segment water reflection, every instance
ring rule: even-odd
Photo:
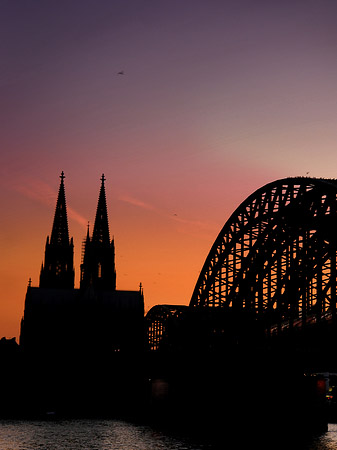
[[[155,430],[149,426],[131,424],[123,421],[109,420],[77,420],[67,421],[0,421],[0,450],[36,450],[40,449],[47,450],[114,450],[215,450],[210,444],[193,442],[187,439],[179,437]],[[299,443],[289,442],[281,448],[295,448],[299,450],[335,450],[337,446],[337,424],[330,424],[328,432],[316,439],[312,439],[308,442],[303,441]],[[242,436],[238,436],[233,441],[233,436],[216,449],[217,450],[225,448],[229,450],[239,448]],[[269,441],[268,449],[273,450],[280,447],[276,446],[277,439],[273,442]],[[251,443],[252,447],[256,445],[260,447],[258,442]]]
[[[97,420],[79,420],[75,421],[4,421],[0,423],[0,450],[36,450],[40,448],[44,450],[91,450],[200,450],[207,448],[202,444],[197,446],[183,439],[179,439],[154,430],[150,427],[131,424],[123,421]]]
[[[336,450],[337,448],[337,424],[329,424],[328,431],[323,435],[315,439],[314,439],[313,443],[309,446],[308,445],[308,450]]]

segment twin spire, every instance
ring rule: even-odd
[[[81,267],[81,273],[80,288],[85,289],[92,287],[96,289],[109,290],[116,290],[115,253],[114,240],[110,241],[108,218],[105,189],[105,177],[102,173],[101,181],[101,185],[96,213],[92,238],[90,239],[88,226],[87,236],[84,243],[84,252]]]
[[[102,174],[101,181],[101,185],[98,202],[92,240],[94,242],[107,245],[110,241],[107,208],[106,204],[105,185],[104,186],[105,179],[104,174]]]
[[[64,172],[62,171],[60,178],[61,179],[54,218],[53,226],[50,240],[51,244],[56,244],[65,245],[69,243],[69,236],[67,216],[66,203],[64,184]]]
[[[99,289],[116,290],[116,284],[114,240],[110,241],[108,218],[105,191],[105,178],[103,173],[101,180],[101,185],[92,238],[90,240],[89,229],[85,243],[84,253],[81,266],[81,288],[93,287]],[[45,253],[45,261],[41,268],[40,279],[40,288],[57,288],[70,289],[74,288],[73,247],[73,238],[69,239],[65,191],[64,184],[64,174],[63,170],[60,176],[61,181],[59,189],[50,241],[48,236],[47,238]]]
[[[45,260],[44,264],[42,263],[40,275],[40,288],[53,288],[70,289],[74,288],[73,246],[73,238],[69,239],[65,191],[64,186],[64,174],[63,170],[60,177],[61,179],[55,212],[52,230],[51,237],[47,236],[45,251]]]

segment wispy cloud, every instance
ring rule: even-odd
[[[194,220],[187,219],[179,217],[175,214],[172,217],[171,215],[171,219],[179,223],[188,225],[199,228],[211,230],[214,228],[214,224],[211,224],[207,222],[205,222]]]
[[[87,227],[88,222],[85,218],[72,208],[68,206],[67,205],[68,214],[69,218],[70,218],[84,227]]]
[[[202,238],[208,239],[214,237],[216,233],[218,226],[213,223],[202,221],[183,218],[178,216],[177,214],[173,214],[170,219],[177,223],[177,231],[181,233],[191,235]]]
[[[128,195],[123,195],[119,197],[119,200],[133,205],[144,209],[150,210],[154,210],[155,208],[151,205],[141,200],[135,198]]]
[[[192,234],[198,236],[203,236],[208,238],[216,233],[217,225],[212,223],[184,218],[178,214],[173,212],[171,213],[166,210],[157,207],[153,205],[128,194],[124,194],[119,197],[119,200],[137,207],[147,210],[151,210],[156,214],[167,220],[173,220],[176,224],[176,230],[180,233],[188,234]]]
[[[12,189],[22,194],[24,197],[32,199],[39,203],[47,206],[51,208],[55,206],[58,192],[46,183],[40,180],[34,179],[25,180],[21,185],[16,183],[12,185]],[[81,225],[85,227],[87,224],[87,220],[79,213],[67,204],[68,217]]]
[[[49,206],[55,205],[56,200],[57,196],[57,192],[47,184],[42,181],[34,179],[35,180],[26,180],[21,184],[16,183],[12,185],[12,189],[22,194],[24,197],[32,199],[36,201],[41,204]]]

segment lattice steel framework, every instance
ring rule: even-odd
[[[148,349],[151,351],[157,351],[164,348],[168,349],[169,346],[173,344],[172,334],[179,320],[186,311],[187,306],[179,305],[156,305],[150,309],[146,316],[146,329]]]
[[[264,186],[248,197],[235,211],[224,226],[213,245],[202,269],[190,302],[190,307],[206,307],[243,309],[257,316],[268,319],[269,327],[276,323],[295,322],[302,322],[310,320],[319,320],[327,316],[334,316],[336,309],[336,260],[337,238],[337,180],[306,178],[299,177],[279,180]]]

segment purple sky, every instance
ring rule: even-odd
[[[147,308],[158,303],[188,303],[200,270],[214,239],[234,209],[252,192],[268,182],[288,176],[336,177],[337,173],[337,90],[337,2],[330,0],[308,1],[122,0],[1,0],[0,5],[0,57],[1,221],[1,244],[0,275],[4,291],[0,304],[2,334],[16,335],[28,278],[36,285],[43,254],[46,235],[50,233],[60,171],[65,171],[70,233],[75,239],[76,280],[86,220],[94,221],[101,173],[105,172],[111,233],[116,239],[117,288],[137,290],[139,282],[143,283]]]

